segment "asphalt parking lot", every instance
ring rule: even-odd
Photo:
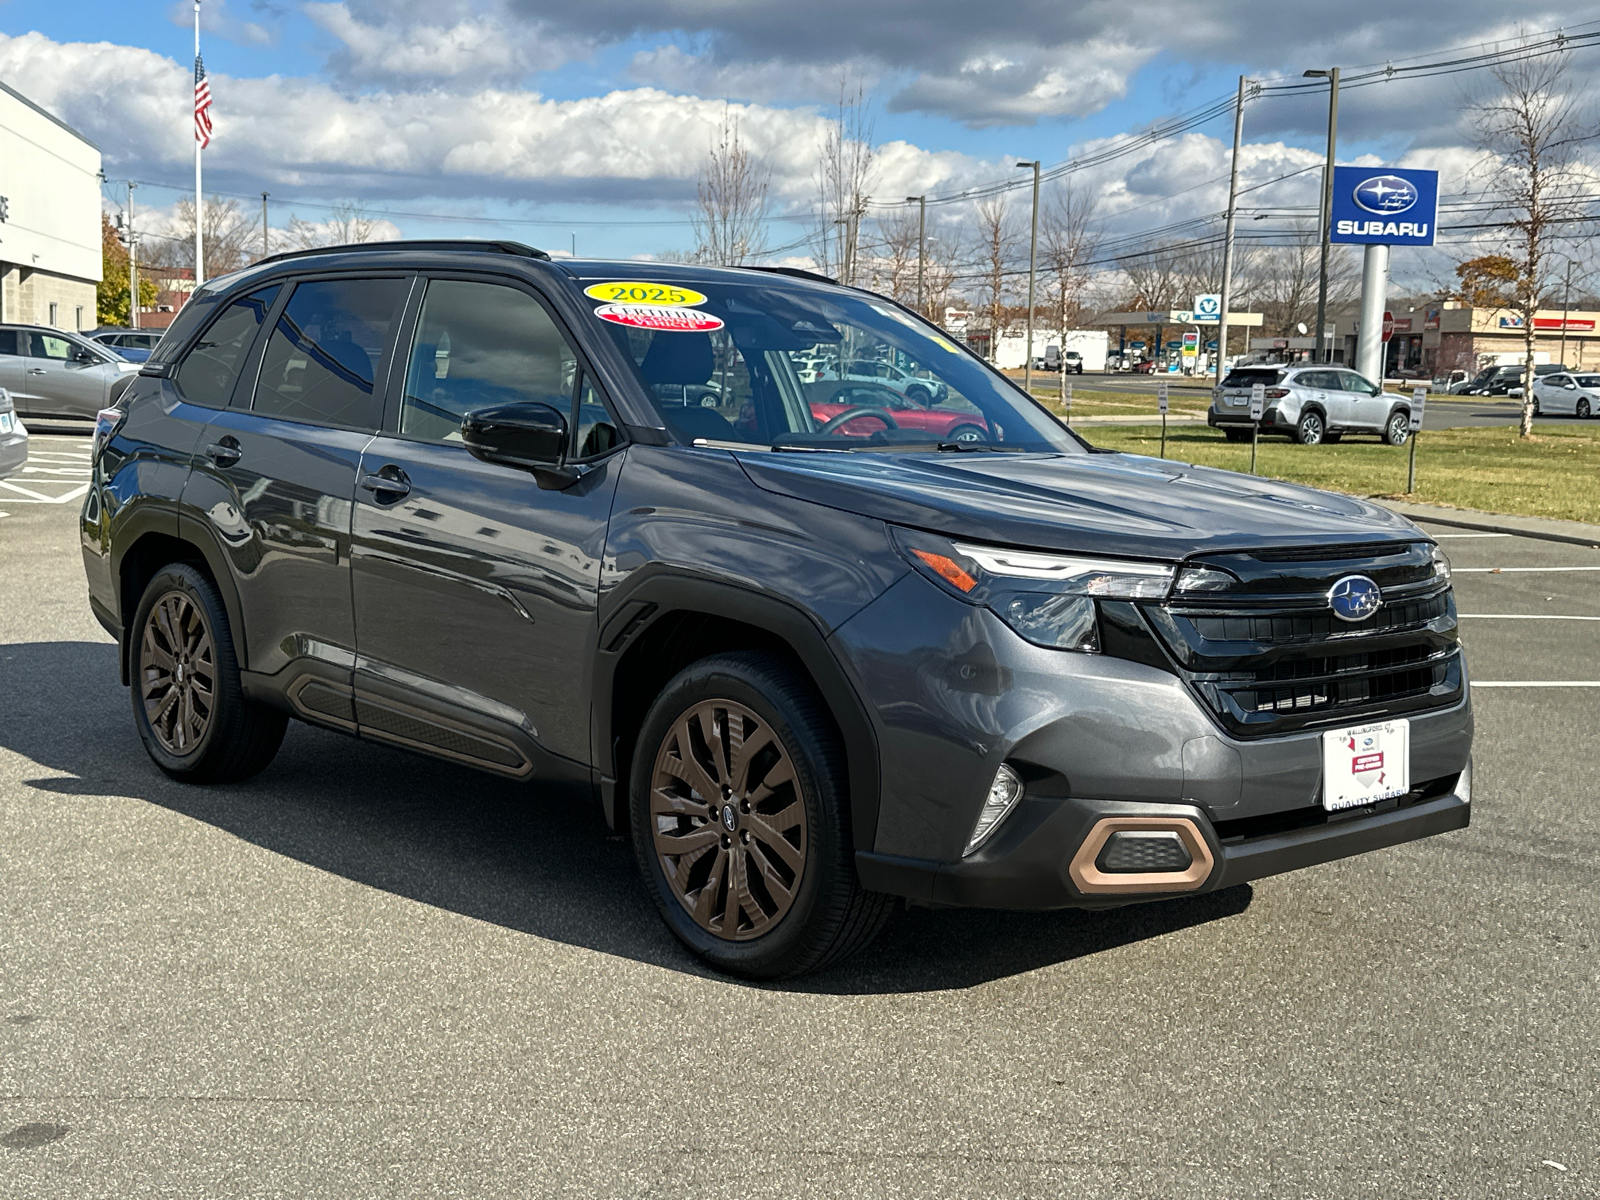
[[[0,1196],[29,1197],[772,1196],[1527,1197],[1600,1195],[1600,747],[1600,549],[1438,529],[1455,563],[1478,720],[1472,828],[1215,895],[1084,915],[911,910],[861,959],[799,983],[758,988],[709,975],[671,942],[637,880],[630,854],[586,805],[295,723],[276,762],[255,781],[221,789],[185,788],[159,774],[139,747],[110,642],[87,609],[75,529],[87,440],[39,436],[33,472],[0,489]]]

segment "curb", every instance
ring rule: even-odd
[[[1406,502],[1388,501],[1371,497],[1373,502],[1414,520],[1477,531],[1503,534],[1595,548],[1600,547],[1600,527],[1583,523],[1530,518],[1524,518]],[[1539,521],[1540,525],[1513,524],[1509,522],[1530,522]]]

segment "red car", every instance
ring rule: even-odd
[[[1132,368],[1133,373],[1154,374],[1157,370],[1157,364],[1155,360],[1147,359],[1136,362]]]
[[[952,407],[939,404],[927,405],[881,384],[847,381],[823,381],[805,385],[810,409],[820,428],[852,411],[858,414],[832,429],[848,436],[865,437],[887,428],[926,430],[942,441],[977,442],[990,440],[988,427],[981,413],[954,407],[967,403],[959,399],[945,402]]]

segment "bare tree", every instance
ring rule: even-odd
[[[202,239],[207,272],[213,277],[236,270],[253,260],[259,229],[255,222],[244,214],[235,200],[212,197],[203,202]],[[186,196],[178,201],[171,224],[163,236],[152,242],[142,243],[141,261],[160,267],[192,267],[195,226],[195,202]]]
[[[861,221],[865,213],[873,180],[874,152],[872,145],[873,123],[867,111],[863,89],[860,83],[852,97],[845,81],[841,80],[837,118],[829,123],[820,152],[815,182],[818,198],[813,210],[814,227],[810,237],[813,255],[822,272],[850,285],[856,282]]]
[[[1100,235],[1097,224],[1097,195],[1092,191],[1075,189],[1068,183],[1052,190],[1041,217],[1041,266],[1046,276],[1057,329],[1063,335],[1081,316],[1083,294],[1090,277],[1090,263],[1098,250]]]
[[[766,218],[771,175],[770,167],[749,152],[741,138],[737,115],[725,104],[723,118],[699,176],[693,225],[696,242],[695,256],[698,261],[721,265],[743,265],[764,255],[766,244]]]
[[[874,222],[872,236],[863,239],[861,273],[867,287],[875,291],[884,292],[909,305],[915,303],[919,249],[919,222],[915,210],[897,209]]]
[[[289,244],[296,249],[309,249],[325,246],[356,244],[379,240],[385,226],[381,219],[370,216],[365,205],[357,201],[346,201],[336,206],[326,221],[310,222],[292,215],[286,235]]]
[[[992,362],[997,354],[1005,313],[1005,298],[1009,273],[1021,238],[1012,221],[1005,193],[999,193],[978,202],[975,212],[975,227],[985,306],[988,317],[990,336],[988,356]]]
[[[1137,254],[1120,257],[1117,262],[1128,278],[1129,292],[1125,302],[1130,308],[1157,311],[1181,307],[1180,301],[1187,282],[1187,248],[1180,244],[1160,243]]]
[[[1535,314],[1560,265],[1549,244],[1569,223],[1587,212],[1586,178],[1578,171],[1580,149],[1596,135],[1583,95],[1571,85],[1567,52],[1501,61],[1489,69],[1495,90],[1474,102],[1468,110],[1479,148],[1490,156],[1487,191],[1506,220],[1505,249],[1515,268],[1510,307],[1520,320],[1524,339],[1523,399],[1520,432],[1525,438],[1531,434],[1533,412]]]
[[[1321,249],[1318,231],[1314,222],[1298,222],[1287,243],[1258,248],[1247,278],[1251,290],[1265,317],[1265,329],[1282,338],[1295,336],[1301,323],[1315,324]],[[1359,284],[1347,247],[1335,246],[1330,254],[1328,272],[1328,306],[1349,304],[1356,296]]]

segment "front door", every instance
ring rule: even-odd
[[[362,732],[513,775],[528,774],[543,751],[586,764],[590,753],[585,664],[592,650],[601,556],[622,456],[614,452],[616,428],[568,339],[541,300],[524,286],[481,279],[435,278],[428,283],[405,361],[403,384],[382,432],[363,453],[354,517],[353,582],[358,659],[356,702]],[[475,409],[515,401],[544,401],[572,414],[570,452],[592,466],[566,490],[541,490],[529,472],[473,459],[461,442],[460,416]]]
[[[355,635],[350,592],[350,518],[360,454],[379,426],[388,347],[409,287],[408,277],[323,279],[299,282],[275,307],[277,313],[256,370],[233,395],[233,406],[217,412],[206,430],[184,498],[186,509],[202,511],[229,555],[243,609],[249,670],[273,675],[292,663],[312,673],[331,676],[347,687],[354,660]],[[210,332],[177,372],[180,390],[193,361],[202,366],[201,378],[214,373],[197,355],[210,343],[220,344],[235,331]],[[348,723],[349,712],[331,714]]]
[[[65,337],[38,331],[26,333],[29,346],[24,368],[27,378],[24,393],[25,403],[16,406],[34,415],[82,418],[92,418],[103,407],[106,393],[106,374],[98,360],[88,361],[77,345]]]
[[[0,388],[7,391],[19,412],[25,407],[21,402],[24,374],[24,360],[22,356],[26,349],[27,332],[0,328]]]

